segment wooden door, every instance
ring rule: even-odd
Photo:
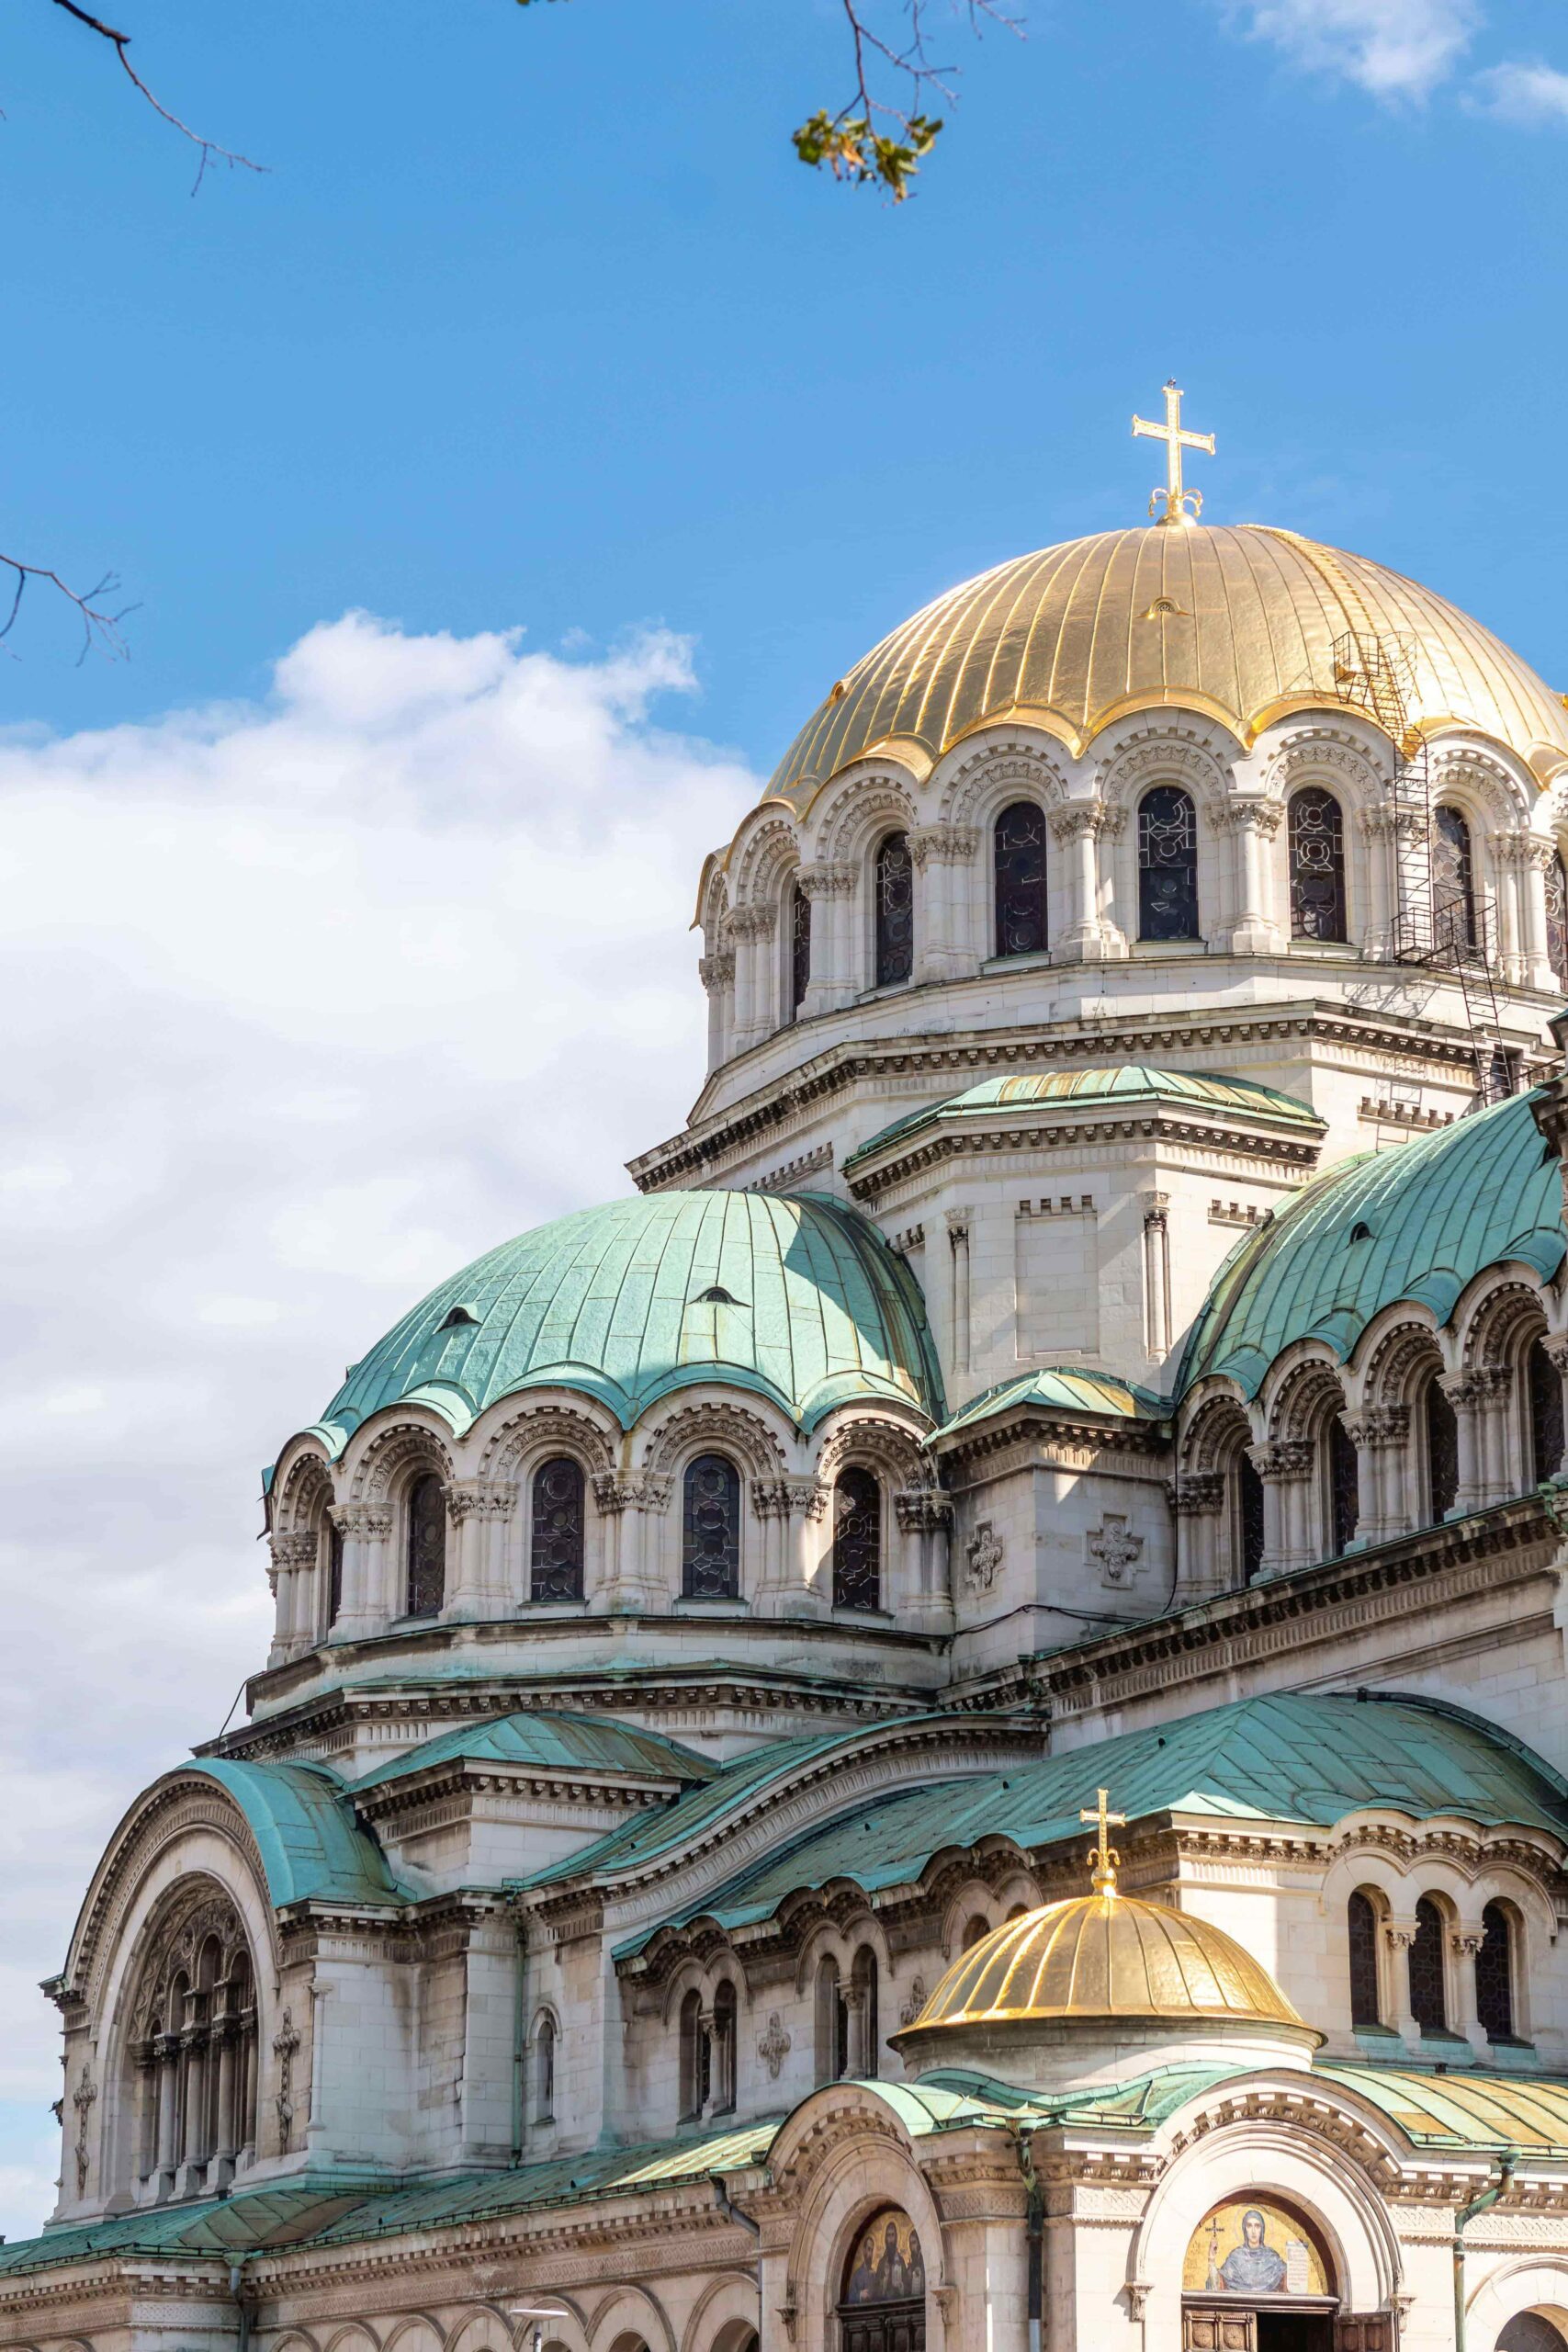
[[[1183,2305],[1182,2352],[1257,2352],[1257,2319],[1253,2311],[1208,2306]]]
[[[1342,2315],[1336,2319],[1334,2329],[1334,2352],[1395,2352],[1394,2322],[1393,2313]]]

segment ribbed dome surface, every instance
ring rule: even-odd
[[[848,1398],[883,1396],[943,1418],[942,1387],[918,1283],[875,1227],[852,1209],[821,1196],[778,1197],[717,1189],[634,1197],[570,1215],[500,1246],[431,1293],[354,1366],[316,1427],[335,1451],[372,1413],[413,1399],[437,1409],[458,1433],[502,1396],[543,1385],[572,1387],[600,1398],[627,1428],[657,1396],[698,1381],[717,1381],[770,1396],[806,1428]]]
[[[1096,1894],[1050,1905],[996,1928],[958,1959],[939,1983],[911,2030],[1093,2018],[1225,2018],[1298,2026],[1303,2022],[1264,1968],[1233,1939],[1201,1919],[1115,1893]]]
[[[1004,715],[1043,719],[1076,748],[1120,709],[1196,701],[1248,738],[1282,706],[1334,700],[1333,642],[1348,632],[1401,639],[1415,656],[1413,718],[1477,728],[1531,761],[1542,780],[1568,759],[1568,717],[1559,697],[1493,633],[1438,595],[1375,562],[1270,526],[1152,526],[1102,533],[1009,561],[936,599],[857,662],[806,725],[775,772],[769,792],[797,798],[877,743],[906,738],[936,757],[981,722]]]

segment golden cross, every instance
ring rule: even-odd
[[[1108,1812],[1108,1791],[1101,1787],[1097,1792],[1097,1805],[1094,1810],[1081,1809],[1079,1818],[1082,1823],[1097,1826],[1099,1844],[1089,1853],[1092,1882],[1096,1894],[1114,1894],[1116,1890],[1116,1871],[1121,1857],[1109,1844],[1109,1831],[1111,1826],[1125,1826],[1128,1817],[1122,1814]]]
[[[1214,454],[1215,435],[1184,429],[1179,419],[1183,390],[1169,379],[1163,389],[1166,409],[1165,424],[1152,423],[1134,414],[1133,437],[1154,437],[1167,444],[1168,481],[1164,490],[1156,489],[1150,498],[1149,514],[1155,516],[1160,501],[1164,502],[1163,524],[1184,525],[1196,520],[1201,510],[1201,493],[1183,488],[1182,451],[1186,447]],[[1193,505],[1191,514],[1187,512],[1188,501]]]

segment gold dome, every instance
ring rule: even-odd
[[[1294,707],[1334,702],[1332,642],[1348,632],[1402,639],[1415,660],[1410,715],[1430,731],[1446,724],[1481,729],[1530,762],[1542,783],[1568,760],[1568,710],[1541,680],[1493,634],[1441,597],[1378,564],[1270,526],[1155,526],[1101,533],[1010,561],[941,596],[876,646],[840,682],[792,745],[768,788],[803,807],[817,786],[875,746],[901,742],[933,760],[980,724],[1008,716],[1055,733],[1076,754],[1106,721],[1129,710],[1178,704],[1208,711],[1249,742],[1268,721]]]
[[[1005,1924],[978,1941],[949,1968],[908,2032],[918,2037],[934,2029],[986,2027],[1061,2019],[1146,2018],[1246,2022],[1303,2028],[1303,2021],[1264,1968],[1233,1939],[1203,1920],[1109,1890],[1054,1903]]]

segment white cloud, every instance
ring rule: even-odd
[[[314,629],[279,662],[270,699],[53,741],[24,729],[0,737],[0,975],[8,1023],[0,1081],[0,1630],[14,1673],[0,1733],[6,1967],[0,1974],[0,2229],[32,2232],[46,2211],[48,2103],[60,2086],[52,2014],[33,1987],[56,1967],[101,1842],[138,1786],[218,1728],[243,1676],[264,1659],[270,1615],[259,1545],[259,1464],[327,1402],[344,1370],[425,1287],[513,1231],[625,1188],[624,1158],[678,1125],[701,1078],[702,1010],[689,923],[698,864],[757,787],[734,763],[654,724],[655,698],[692,686],[688,648],[661,631],[598,659],[528,652],[515,636],[417,637],[358,615]]]
[[[1500,119],[1527,128],[1568,124],[1568,74],[1542,62],[1506,62],[1476,75],[1472,86],[1483,109]]]
[[[1295,65],[1351,83],[1383,99],[1422,99],[1453,73],[1483,17],[1475,0],[1248,0],[1243,13],[1249,33],[1276,44]]]

